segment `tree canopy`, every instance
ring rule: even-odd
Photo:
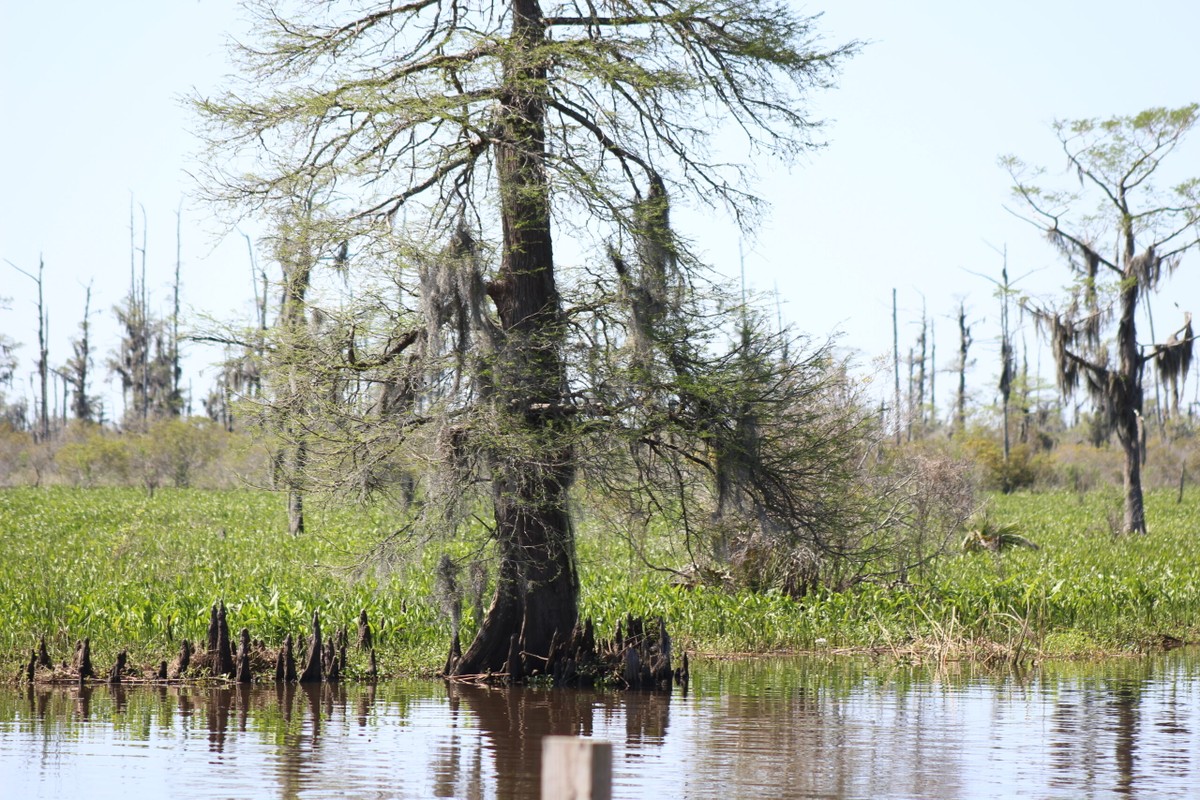
[[[770,0],[571,3],[418,1],[403,3],[257,4],[254,41],[237,47],[242,80],[221,96],[195,99],[213,146],[201,184],[216,202],[275,219],[281,263],[323,264],[353,277],[341,303],[307,306],[276,331],[268,348],[274,382],[264,414],[304,454],[303,471],[317,484],[359,493],[397,486],[419,503],[409,535],[473,520],[487,529],[499,563],[491,607],[472,645],[450,668],[465,673],[503,669],[511,651],[543,657],[555,633],[565,637],[577,623],[578,591],[570,492],[578,476],[638,525],[661,519],[720,547],[746,530],[780,533],[813,555],[845,549],[846,513],[824,489],[848,481],[859,455],[849,443],[864,420],[828,347],[801,349],[788,333],[769,329],[715,280],[671,224],[672,205],[684,199],[723,208],[748,227],[759,210],[744,158],[726,161],[729,152],[789,159],[817,145],[805,99],[828,84],[856,44],[821,48],[814,19]]]
[[[1161,184],[1170,167],[1163,166],[1200,120],[1200,105],[1194,104],[1175,109],[1153,108],[1131,116],[1055,122],[1054,128],[1078,187],[1059,189],[1041,187],[1046,170],[1032,169],[1013,156],[1002,160],[1015,181],[1014,192],[1031,216],[1025,218],[1040,228],[1066,258],[1076,282],[1065,304],[1033,308],[1041,325],[1048,334],[1058,367],[1058,384],[1065,395],[1085,386],[1103,420],[1115,431],[1125,452],[1125,532],[1146,532],[1140,472],[1144,445],[1143,374],[1146,363],[1155,362],[1169,382],[1188,373],[1194,341],[1188,312],[1179,330],[1164,342],[1140,343],[1137,331],[1139,302],[1157,290],[1160,280],[1178,266],[1186,253],[1200,246],[1200,176]],[[1115,316],[1116,327],[1109,347],[1107,323]]]

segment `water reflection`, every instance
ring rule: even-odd
[[[536,798],[543,735],[593,736],[613,741],[616,796],[709,798],[1103,796],[1186,796],[1200,774],[1200,669],[1195,652],[1152,659],[1091,665],[1053,665],[1029,674],[926,671],[857,661],[766,661],[704,664],[695,671],[692,695],[541,690],[503,690],[425,682],[394,682],[377,686],[195,687],[95,687],[0,689],[0,786],[5,797],[154,796],[286,798],[342,797]]]
[[[482,735],[477,749],[466,761],[465,782],[460,786],[447,779],[458,773],[459,746],[450,746],[440,765],[439,797],[481,797],[482,763],[490,762],[494,770],[494,797],[537,797],[541,764],[541,738],[548,735],[595,736],[599,727],[603,729],[603,737],[623,745],[632,761],[644,748],[662,744],[667,734],[671,695],[651,692],[604,693],[576,690],[516,690],[466,686],[448,686],[448,703],[453,727],[477,728]],[[623,730],[623,738],[613,737],[619,725]]]
[[[1133,662],[1120,674],[1057,688],[1051,715],[1050,763],[1055,772],[1048,781],[1053,786],[1077,792],[1133,796],[1140,794],[1146,783],[1165,778],[1182,785],[1190,774],[1195,778],[1196,740],[1193,732],[1197,719],[1194,703],[1197,695],[1194,675],[1155,674],[1150,662]]]

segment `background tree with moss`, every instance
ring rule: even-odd
[[[253,5],[259,26],[254,41],[238,48],[242,80],[221,96],[196,99],[212,146],[203,188],[239,213],[272,215],[307,197],[305,218],[288,223],[313,261],[349,271],[348,299],[318,313],[312,296],[306,301],[310,324],[285,326],[268,352],[288,355],[287,386],[277,387],[268,412],[288,416],[288,429],[304,431],[309,484],[368,494],[419,477],[411,534],[473,520],[486,528],[498,563],[493,600],[481,628],[455,668],[466,674],[503,668],[514,635],[525,653],[544,656],[555,632],[566,635],[579,620],[570,491],[579,476],[629,502],[631,519],[667,518],[697,542],[745,524],[802,537],[815,552],[830,546],[839,515],[819,488],[852,472],[850,449],[836,450],[859,418],[831,399],[846,383],[826,349],[788,349],[788,335],[759,326],[719,289],[671,225],[671,203],[686,197],[726,210],[748,229],[759,210],[742,168],[711,148],[717,132],[739,140],[729,151],[788,160],[815,145],[804,99],[828,83],[856,45],[821,47],[814,24],[783,2],[743,1],[559,3],[415,0],[397,4]],[[819,445],[829,464],[797,456],[804,445]],[[809,435],[804,426],[820,416],[827,439]]]
[[[1124,452],[1124,532],[1146,532],[1141,473],[1145,443],[1143,408],[1144,370],[1153,362],[1170,385],[1187,375],[1194,344],[1190,313],[1186,312],[1178,330],[1163,342],[1140,342],[1137,330],[1139,304],[1156,291],[1163,276],[1173,271],[1187,253],[1200,246],[1200,177],[1162,181],[1170,172],[1164,165],[1199,121],[1200,106],[1194,104],[1177,109],[1154,108],[1132,116],[1055,122],[1054,129],[1077,187],[1059,189],[1040,186],[1046,171],[1029,167],[1013,156],[1003,160],[1015,182],[1014,192],[1033,222],[1066,257],[1076,282],[1065,303],[1032,307],[1053,348],[1059,386],[1065,396],[1084,386],[1105,425],[1115,432]],[[1110,340],[1108,321],[1115,317],[1116,325]]]

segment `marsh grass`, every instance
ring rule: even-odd
[[[44,633],[53,658],[66,658],[78,638],[91,637],[96,664],[109,664],[119,649],[126,647],[139,663],[173,656],[182,638],[203,642],[210,606],[222,598],[227,604],[231,628],[249,627],[254,637],[275,644],[286,634],[306,632],[313,611],[319,611],[327,631],[344,624],[353,632],[359,611],[366,608],[385,668],[408,671],[433,662],[444,644],[429,581],[421,569],[352,576],[348,564],[382,534],[387,521],[351,511],[315,513],[317,534],[295,538],[286,533],[286,518],[277,497],[265,492],[237,491],[160,490],[152,497],[131,489],[13,489],[0,492],[0,597],[6,610],[0,622],[0,649],[6,656],[27,650]]]
[[[405,567],[350,568],[397,523],[384,512],[346,508],[317,511],[307,535],[289,537],[282,502],[269,492],[160,490],[152,497],[135,490],[52,488],[0,490],[0,675],[12,675],[43,633],[55,660],[67,658],[78,638],[91,637],[95,664],[103,670],[124,647],[139,665],[173,657],[183,637],[202,642],[212,602],[225,600],[232,629],[246,628],[270,644],[304,631],[315,609],[328,629],[353,623],[365,608],[374,629],[381,669],[390,674],[432,674],[444,660],[451,628],[434,589],[435,564],[443,551],[462,557],[471,552],[467,542],[438,543]],[[1052,656],[1090,656],[1146,650],[1198,638],[1200,630],[1200,492],[1192,490],[1178,504],[1173,490],[1148,495],[1148,536],[1113,536],[1108,513],[1121,501],[1116,491],[993,496],[987,518],[1037,543],[1042,549],[948,555],[918,584],[860,586],[848,592],[819,591],[804,597],[679,585],[672,573],[653,570],[615,538],[582,524],[579,545],[583,611],[606,633],[628,614],[665,619],[679,646],[703,653],[758,653],[782,651],[867,652],[910,662],[1021,662]],[[473,613],[463,613],[463,639],[473,635]],[[351,672],[365,668],[364,655],[351,652]],[[681,558],[658,542],[656,558]]]
[[[1147,497],[1150,532],[1144,536],[1114,535],[1111,517],[1122,501],[1118,489],[1081,493],[1069,491],[991,496],[985,512],[988,520],[1036,543],[1041,549],[1010,548],[999,552],[953,553],[942,559],[922,581],[899,585],[864,585],[848,592],[821,591],[797,600],[778,593],[732,593],[709,587],[684,589],[644,570],[634,581],[614,570],[596,569],[585,583],[585,606],[600,619],[627,603],[646,615],[662,614],[694,649],[712,652],[758,652],[795,649],[840,652],[870,651],[906,660],[944,663],[952,659],[992,663],[1138,652],[1198,639],[1200,624],[1200,492],[1191,489],[1179,503],[1174,491],[1151,492]]]

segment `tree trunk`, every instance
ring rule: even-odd
[[[970,327],[966,324],[965,303],[960,303],[958,319],[960,334],[960,357],[958,367],[958,386],[956,400],[955,425],[955,431],[961,433],[965,431],[965,410],[966,380],[965,375],[968,362],[969,347],[972,342],[970,334]]]
[[[893,356],[894,378],[894,394],[893,415],[895,422],[895,445],[900,446],[902,433],[901,412],[900,365],[898,346],[898,323],[897,300],[897,290],[893,288],[892,296],[893,304],[892,314],[893,330]]]
[[[494,370],[494,402],[503,420],[501,429],[517,443],[515,453],[501,442],[492,451],[493,502],[500,564],[495,595],[479,632],[458,665],[456,675],[503,670],[513,634],[519,637],[521,651],[534,656],[547,656],[555,631],[566,637],[577,623],[579,589],[567,496],[574,474],[574,452],[560,429],[569,409],[565,395],[566,375],[561,352],[564,331],[555,279],[548,189],[545,170],[544,94],[545,65],[515,55],[504,77],[507,88],[495,152],[503,231],[503,247],[499,272],[487,290],[495,305],[501,334]],[[511,42],[515,53],[527,55],[540,44],[543,34],[537,0],[514,0]]]
[[[495,480],[494,498],[500,565],[496,590],[480,631],[456,668],[456,674],[476,674],[488,671],[502,671],[507,663],[510,640],[515,633],[519,638],[521,651],[535,657],[530,662],[530,668],[541,668],[537,657],[547,656],[554,633],[565,636],[577,625],[579,588],[571,524],[566,507],[567,486],[535,466],[511,468],[508,475]]]
[[[287,235],[280,247],[279,260],[283,271],[284,293],[279,321],[286,331],[286,347],[292,350],[291,357],[295,358],[305,335],[306,315],[305,297],[309,288],[314,260],[310,238],[311,208],[306,202],[301,219],[301,224]],[[288,432],[291,452],[280,456],[286,464],[287,502],[289,533],[294,536],[302,535],[305,529],[303,500],[305,491],[304,474],[307,467],[307,452],[302,425],[288,422]],[[296,366],[288,365],[287,390],[290,399],[300,396]],[[262,320],[265,329],[266,286],[264,284]]]
[[[1143,394],[1141,382],[1142,361],[1137,343],[1135,317],[1140,287],[1138,281],[1128,274],[1130,267],[1126,267],[1127,275],[1120,294],[1121,314],[1117,329],[1118,373],[1114,378],[1115,386],[1110,388],[1109,393],[1116,419],[1116,433],[1124,451],[1125,461],[1123,471],[1124,496],[1124,533],[1146,533],[1146,527],[1141,479],[1142,449],[1142,416]],[[1131,262],[1132,245],[1125,261]]]
[[[44,284],[43,280],[44,266],[44,260],[39,256],[39,262],[37,278],[38,298],[37,302],[39,319],[38,333],[39,351],[39,357],[37,365],[40,385],[39,433],[40,441],[45,442],[49,440],[50,428],[48,402],[48,316],[45,310],[44,299]]]
[[[1144,504],[1140,471],[1141,463],[1139,443],[1135,437],[1132,447],[1126,444],[1124,437],[1120,437],[1125,454],[1123,473],[1124,495],[1124,520],[1123,527],[1125,533],[1143,533],[1147,531],[1144,512]]]
[[[288,491],[287,503],[289,534],[293,536],[299,536],[303,534],[305,529],[303,506],[303,492],[297,485],[290,485]],[[303,445],[297,445],[298,457],[303,450]]]

